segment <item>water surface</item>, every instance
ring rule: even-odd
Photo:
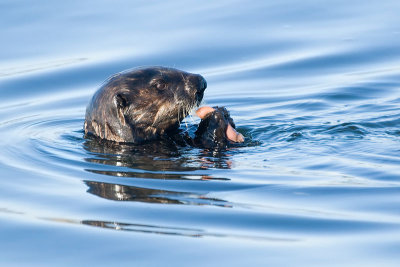
[[[5,265],[123,265],[146,266],[175,265],[179,266],[308,265],[397,265],[400,242],[400,49],[400,4],[396,1],[333,1],[327,2],[286,0],[278,3],[262,1],[170,1],[166,2],[144,1],[70,1],[66,2],[42,1],[29,5],[22,1],[3,1],[0,5],[1,46],[0,57],[0,220],[0,264]],[[93,93],[108,76],[133,66],[164,65],[202,74],[208,82],[203,104],[225,106],[230,110],[239,130],[249,140],[248,145],[216,153],[196,148],[172,148],[161,144],[141,146],[118,145],[105,147],[95,139],[85,139],[82,131],[85,109]],[[193,128],[199,120],[193,116],[185,121]]]

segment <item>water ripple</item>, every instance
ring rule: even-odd
[[[393,0],[385,3],[336,1],[329,4],[317,4],[313,1],[275,3],[262,1],[252,3],[221,1],[209,3],[185,2],[177,0],[156,5],[141,1],[121,1],[117,4],[72,2],[67,4],[44,2],[28,8],[14,1],[4,1],[0,19],[3,23],[0,78],[0,215],[2,219],[3,257],[12,257],[5,265],[25,265],[54,259],[73,265],[65,256],[75,260],[77,250],[91,259],[80,264],[126,264],[128,259],[141,257],[140,265],[160,265],[159,257],[174,265],[177,261],[195,263],[194,252],[201,251],[202,266],[214,261],[216,265],[306,265],[331,263],[335,265],[387,265],[398,260],[397,250],[400,225],[400,155],[400,106],[399,4]],[[240,132],[246,137],[246,143],[218,152],[195,148],[174,146],[161,142],[139,145],[111,143],[84,137],[83,127],[85,108],[92,94],[108,76],[126,69],[145,65],[165,65],[203,74],[208,82],[203,105],[227,106]],[[189,131],[195,129],[198,119],[188,119]],[[56,242],[70,245],[55,249]],[[180,252],[177,258],[173,248]]]

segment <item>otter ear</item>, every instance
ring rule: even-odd
[[[119,93],[115,95],[114,98],[115,103],[118,109],[123,109],[127,107],[128,106],[128,102],[127,95],[124,93]]]
[[[122,125],[125,125],[126,123],[124,114],[125,110],[129,104],[128,103],[128,99],[126,94],[122,93],[119,93],[114,96],[114,101],[116,105],[117,109],[117,115],[119,120]]]

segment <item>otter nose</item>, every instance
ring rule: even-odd
[[[199,77],[199,83],[198,92],[203,93],[207,87],[207,83],[205,79],[201,75],[197,76]]]

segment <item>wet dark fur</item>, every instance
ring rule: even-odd
[[[192,108],[199,105],[203,97],[204,91],[207,85],[205,80],[202,76],[181,71],[176,69],[160,67],[149,67],[125,71],[112,77],[96,92],[87,108],[84,129],[86,135],[93,135],[108,140],[127,143],[136,143],[163,138],[172,138],[176,136],[180,123],[188,114]]]
[[[207,148],[225,148],[228,146],[229,142],[226,135],[226,131],[229,123],[234,128],[236,128],[232,118],[231,119],[230,114],[226,108],[222,107],[214,107],[215,110],[207,115],[204,119],[202,119],[195,134],[194,142],[196,146]]]

